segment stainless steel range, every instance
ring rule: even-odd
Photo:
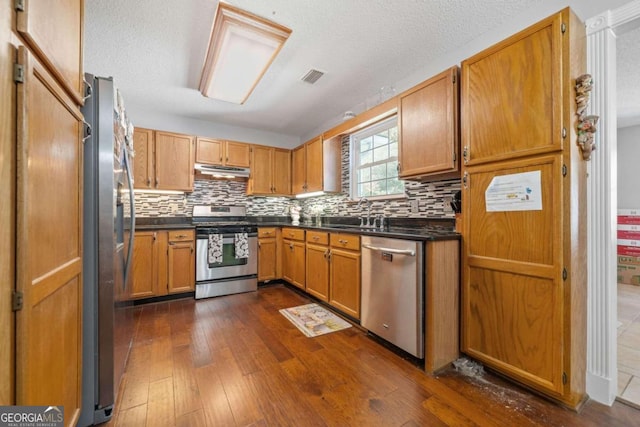
[[[257,226],[246,221],[246,209],[241,206],[194,206],[192,221],[196,228],[196,285],[195,298],[197,299],[253,291],[257,291]]]

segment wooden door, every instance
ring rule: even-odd
[[[159,232],[153,231],[140,231],[135,233],[132,265],[133,265],[129,288],[127,291],[127,297],[133,299],[155,296],[157,292],[158,274],[159,240],[158,238]]]
[[[481,360],[491,359],[492,363],[537,383],[541,387],[557,392],[562,390],[563,277],[562,228],[558,215],[562,210],[562,193],[561,156],[542,156],[534,160],[518,160],[468,168],[466,199],[469,215],[465,215],[466,249],[464,268],[464,311],[463,349],[466,353]],[[484,196],[493,178],[533,171],[540,172],[542,210],[488,212]]]
[[[291,195],[291,150],[276,148],[273,151],[273,170],[272,175],[273,193],[279,195]],[[252,168],[257,166],[253,163]]]
[[[305,245],[303,242],[288,240],[283,240],[283,278],[292,284],[302,289],[305,289]]]
[[[562,104],[560,100],[562,72],[562,14],[557,14],[464,61],[462,65],[462,109],[465,115],[462,133],[463,156],[466,164],[471,165],[487,162],[555,151],[563,149],[562,128]]]
[[[454,66],[428,80],[399,97],[399,148],[400,178],[444,173],[454,171],[459,173],[458,147],[459,143],[458,132],[458,67]]]
[[[225,166],[249,168],[250,166],[250,151],[251,145],[246,143],[230,141],[226,141],[225,148]]]
[[[81,402],[82,364],[82,209],[82,115],[75,102],[66,94],[49,73],[25,48],[21,47],[18,53],[19,63],[25,66],[24,83],[18,84],[17,101],[17,186],[16,209],[17,226],[16,289],[23,294],[24,306],[16,315],[16,404],[21,405],[64,405],[65,425],[74,425],[78,420]]]
[[[301,145],[292,151],[292,194],[298,194],[306,192],[306,154],[305,145]]]
[[[134,188],[139,189],[151,189],[155,187],[154,164],[154,135],[153,130],[141,128],[134,128],[134,152],[135,152],[133,173],[134,171]]]
[[[252,148],[251,187],[251,194],[272,194],[273,192],[272,176],[273,168],[273,148],[254,145]]]
[[[83,77],[83,28],[84,6],[83,0],[66,0],[53,2],[32,0],[22,2],[25,7],[23,11],[17,9],[17,17],[16,26],[18,31],[52,75],[61,83],[63,88],[73,99],[75,103],[80,105],[84,104]]]
[[[223,149],[224,141],[214,139],[197,137],[196,158],[195,162],[198,163],[213,165],[223,165]]]
[[[193,241],[186,241],[182,242],[168,242],[168,294],[194,291],[195,287],[195,264],[194,245]]]
[[[16,145],[16,85],[13,79],[13,74],[16,51],[10,40],[15,36],[12,32],[13,2],[3,2],[1,6],[2,14],[0,21],[0,38],[3,48],[0,49],[0,91],[3,95],[3,100],[0,104],[0,142],[0,177],[0,254],[0,275],[3,279],[0,283],[0,317],[0,404],[5,406],[15,404],[14,376],[15,368],[15,317],[11,309],[11,296],[15,286],[15,227]]]
[[[258,242],[258,281],[263,281],[272,280],[277,278],[277,260],[276,256],[277,252],[277,241],[275,237],[271,238],[260,238]]]
[[[329,301],[329,248],[326,246],[307,244],[306,249],[306,291],[310,294],[324,301]]]
[[[360,293],[361,281],[360,276],[361,256],[359,252],[341,250],[332,248],[330,258],[330,280],[329,303],[343,312],[357,319],[360,319]]]
[[[191,136],[174,133],[155,131],[155,188],[164,190],[193,191],[194,167],[194,142]]]
[[[305,192],[323,191],[323,143],[322,136],[306,143],[306,186]]]

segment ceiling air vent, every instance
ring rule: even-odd
[[[324,75],[324,72],[318,70],[312,69],[310,69],[305,75],[301,77],[301,80],[308,83],[313,84],[321,77]]]

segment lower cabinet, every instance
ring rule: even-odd
[[[353,235],[338,233],[331,233],[330,238],[330,270],[329,293],[329,304],[335,307],[346,314],[356,319],[360,319],[361,267],[360,240],[359,235]]]
[[[299,229],[287,229],[286,227],[283,231],[283,247],[282,251],[283,257],[283,279],[305,291],[305,253],[304,230]],[[295,234],[290,231],[293,230]],[[291,237],[293,233],[295,236]]]
[[[178,230],[168,232],[168,241],[167,260],[168,264],[167,271],[167,294],[177,293],[189,292],[195,290],[195,253],[194,230]]]
[[[328,244],[329,237],[329,233],[316,231],[307,231],[306,240],[306,292],[323,301],[328,302],[329,298],[330,264],[330,252]]]
[[[279,258],[278,249],[277,229],[274,227],[262,227],[258,229],[258,281],[261,282],[272,280],[279,278],[278,267],[278,262]]]
[[[139,231],[135,232],[132,269],[124,299],[136,299],[154,297],[174,293],[188,292],[195,290],[195,253],[194,249],[195,237],[193,228],[183,230],[173,230]]]

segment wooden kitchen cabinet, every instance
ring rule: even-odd
[[[174,230],[168,232],[167,271],[167,293],[171,294],[175,293],[190,292],[195,290],[195,233],[193,229],[186,229],[184,230]]]
[[[294,149],[292,153],[292,193],[297,194],[320,191],[329,192],[339,192],[341,189],[341,142],[340,138],[333,138],[329,140],[323,140],[322,136],[319,136]]]
[[[251,145],[246,143],[233,141],[222,140],[210,138],[197,137],[196,144],[196,163],[234,167],[239,167],[246,168],[250,167],[250,149]]]
[[[309,230],[306,234],[306,292],[325,302],[329,301],[330,263],[329,233]]]
[[[304,239],[306,230],[293,228],[283,228],[282,231],[283,244],[282,249],[282,275],[285,280],[301,289],[305,290],[305,244]]]
[[[179,229],[172,230],[136,231],[134,236],[133,267],[125,297],[129,299],[135,299],[155,297],[174,293],[191,292],[195,290],[195,233],[193,229]]]
[[[574,80],[585,72],[585,27],[568,8],[465,60],[462,64],[462,144],[464,148],[462,204],[463,228],[462,351],[497,371],[570,407],[577,408],[585,398],[586,355],[586,166],[577,144]],[[524,210],[492,209],[486,201],[487,188],[498,179],[515,180],[528,175],[535,185],[527,184],[534,192],[529,196],[540,203]]]
[[[276,227],[260,227],[258,230],[258,281],[261,282],[272,280],[279,278],[278,269],[278,233]]]
[[[348,315],[356,319],[360,319],[361,269],[360,237],[357,235],[338,233],[331,233],[330,238],[330,277],[329,304]]]
[[[247,193],[253,195],[291,195],[291,154],[290,150],[272,147],[253,145],[251,148],[251,174],[247,188]]]
[[[459,140],[459,90],[458,67],[454,66],[403,93],[398,97],[399,153],[399,177],[403,179],[415,179],[424,180],[460,177]]]
[[[161,262],[161,254],[166,253],[167,243],[167,236],[166,232],[160,231],[137,231],[134,235],[134,244],[131,274],[125,294],[127,299],[134,299],[151,297],[159,294],[159,289],[162,276],[166,274],[166,263]]]
[[[135,153],[134,164],[134,189],[173,190],[189,192],[193,191],[194,170],[194,140],[193,136],[141,128],[134,128],[134,149]]]

